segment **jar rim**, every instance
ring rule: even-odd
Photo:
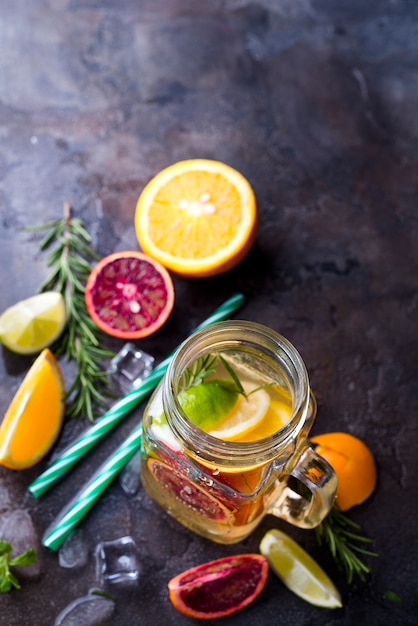
[[[162,399],[165,413],[176,436],[200,458],[214,464],[233,466],[245,463],[253,466],[267,461],[280,455],[280,451],[286,449],[288,445],[293,443],[309,418],[310,396],[310,389],[307,371],[301,356],[291,342],[274,330],[256,322],[241,320],[229,320],[215,323],[194,333],[179,346],[169,364],[163,386]],[[222,440],[207,433],[194,424],[186,415],[178,400],[176,382],[190,363],[200,355],[213,351],[221,351],[221,347],[249,352],[262,349],[268,352],[270,358],[274,359],[281,365],[285,364],[287,374],[292,378],[293,392],[291,418],[281,429],[266,437],[253,441],[239,442]]]

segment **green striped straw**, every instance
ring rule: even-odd
[[[57,482],[62,479],[72,466],[76,463],[127,414],[154,389],[164,375],[174,352],[173,352],[156,367],[144,380],[141,385],[127,394],[118,401],[103,415],[101,419],[84,432],[52,465],[29,485],[28,489],[35,497],[39,497],[47,491]],[[218,321],[224,320],[244,304],[245,299],[242,294],[237,293],[227,300],[196,328],[194,332]]]
[[[42,541],[44,546],[56,551],[68,536],[81,521],[110,483],[126,464],[140,448],[142,436],[142,424],[140,423],[131,434],[107,460],[95,474],[59,514],[45,532]]]

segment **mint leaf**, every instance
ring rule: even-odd
[[[0,540],[0,592],[8,592],[13,588],[20,589],[20,584],[17,578],[10,570],[11,566],[31,565],[36,559],[36,551],[32,548],[30,548],[25,552],[12,558],[10,556],[12,549],[11,544],[3,540]]]
[[[0,556],[2,556],[6,554],[10,554],[10,553],[12,550],[11,544],[3,540],[0,540]]]
[[[26,552],[19,555],[9,560],[9,566],[22,566],[29,565],[35,562],[36,558],[36,552],[33,548],[29,548]]]

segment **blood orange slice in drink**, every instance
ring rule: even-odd
[[[268,573],[268,561],[263,555],[255,554],[244,554],[225,557],[209,562],[190,569],[171,579],[168,584],[170,600],[178,611],[189,617],[200,619],[214,619],[230,615],[246,607],[258,597],[266,584]]]
[[[233,520],[233,513],[222,503],[216,498],[207,492],[207,487],[204,489],[188,478],[178,470],[162,462],[155,459],[148,459],[148,467],[155,480],[162,485],[167,494],[173,498],[179,505],[181,504],[192,512],[205,517],[210,520],[220,524],[232,524]]]
[[[163,266],[143,253],[136,251],[125,251],[111,254],[101,260],[91,272],[86,284],[85,299],[87,309],[93,320],[101,330],[113,336],[124,339],[137,339],[145,337],[157,331],[165,322],[171,313],[174,303],[174,289],[171,277]]]

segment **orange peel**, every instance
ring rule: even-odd
[[[315,447],[317,453],[328,461],[337,474],[338,482],[335,504],[340,510],[345,511],[366,501],[376,488],[377,478],[377,471],[375,461],[372,453],[366,444],[360,439],[348,433],[342,432],[330,432],[313,437],[309,440]]]

